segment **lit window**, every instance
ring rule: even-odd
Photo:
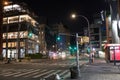
[[[6,43],[3,43],[3,48],[6,48]]]

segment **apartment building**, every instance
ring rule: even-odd
[[[25,54],[32,54],[39,53],[40,51],[40,41],[39,37],[40,29],[39,31],[40,27],[39,29],[40,26],[36,18],[37,18],[35,14],[29,10],[25,4],[24,3],[20,4],[12,4],[14,3],[10,4],[6,6],[4,6],[4,9],[3,14],[4,12],[3,18],[4,16],[3,21],[3,52],[2,50],[3,57],[8,58],[11,56],[13,57],[11,58],[24,58],[25,56]]]

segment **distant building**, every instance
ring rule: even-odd
[[[90,25],[90,41],[93,49],[94,48],[97,50],[102,50],[103,43],[104,45],[106,41],[106,27],[103,23],[102,25],[102,20],[100,12],[99,14],[95,14],[94,17],[94,23]]]
[[[56,36],[55,35],[56,41],[57,46],[56,44],[56,46],[58,51],[68,51],[69,49],[68,48],[70,45],[70,39],[71,35],[69,30],[64,24],[60,23],[58,24],[54,24],[52,27],[54,32]],[[57,37],[60,37],[59,41],[58,39],[57,41]]]

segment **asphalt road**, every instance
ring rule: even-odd
[[[15,63],[17,62],[8,64],[1,63],[0,66],[0,80],[42,80],[42,78],[45,78],[47,80],[53,80],[49,78],[52,78],[50,77],[56,74],[58,74],[60,78],[64,78],[64,79],[70,76],[70,72],[69,69],[71,66],[76,64],[75,60],[73,59],[69,60],[40,60],[29,62],[21,62]]]

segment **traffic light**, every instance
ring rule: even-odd
[[[77,49],[77,47],[75,45],[74,48],[75,52]]]
[[[69,50],[72,55],[74,55],[75,52],[76,54],[77,48],[76,46],[75,46],[69,46]]]
[[[70,51],[72,48],[70,45],[69,47]]]
[[[28,33],[28,37],[31,38],[33,34],[32,31],[29,31]]]
[[[58,40],[56,41],[60,41],[60,39],[61,39],[59,35],[58,35],[56,39]]]
[[[77,50],[77,47],[75,46],[69,46],[69,49],[71,50],[74,49],[72,50]]]

